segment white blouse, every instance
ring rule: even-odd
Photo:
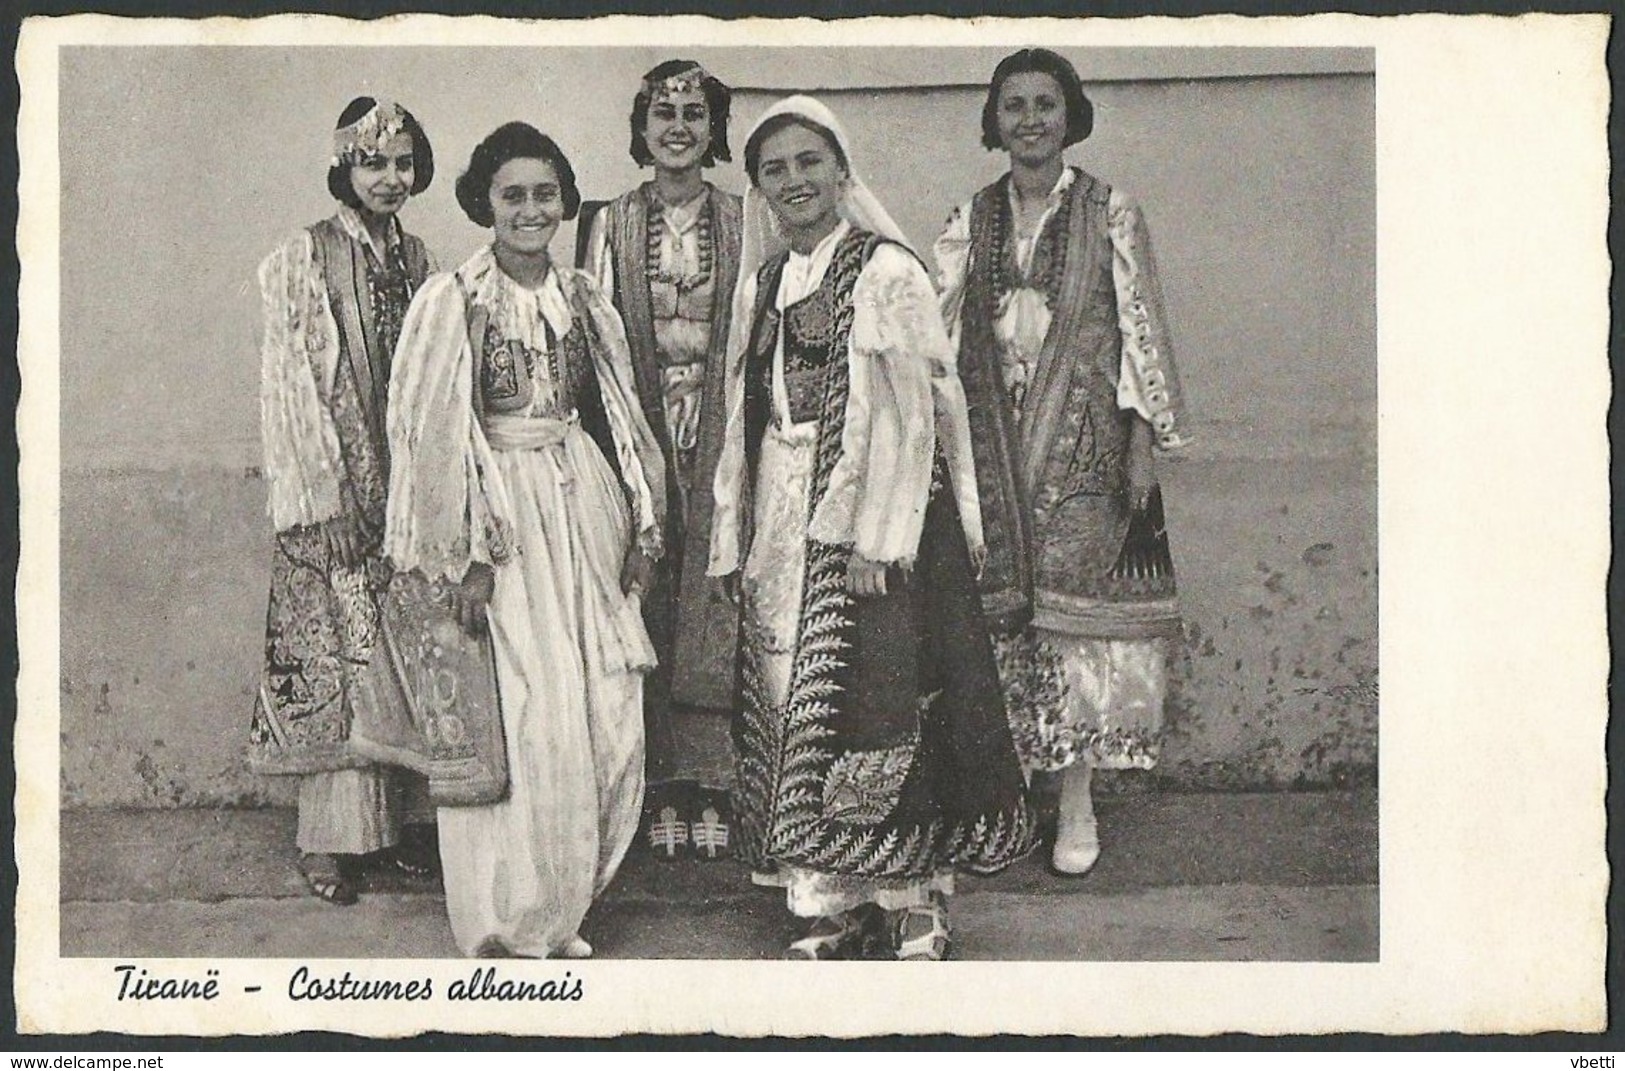
[[[469,334],[471,305],[484,310],[497,333],[546,354],[548,327],[559,340],[569,331],[576,315],[573,294],[592,321],[590,352],[640,546],[658,558],[665,495],[659,451],[638,407],[625,335],[618,315],[585,273],[555,265],[536,289],[522,286],[503,273],[487,245],[454,272],[432,276],[418,292],[408,312],[394,358],[388,417],[392,467],[385,549],[400,570],[419,569],[427,576],[459,580],[472,560],[496,564],[503,557],[491,534],[511,530],[512,511],[481,427],[473,417],[473,353]]]
[[[654,331],[658,347],[675,363],[704,363],[711,343],[711,318],[696,318],[690,310],[698,298],[702,305],[714,301],[714,276],[688,287],[686,300],[676,283],[664,280],[701,280],[700,219],[715,192],[708,186],[683,205],[670,206],[657,202],[661,223],[656,267],[663,280],[648,280],[654,309]],[[610,247],[610,211],[607,207],[592,218],[583,266],[611,302],[618,300],[613,253]]]

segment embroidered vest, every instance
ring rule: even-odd
[[[366,252],[332,217],[310,226],[316,265],[326,283],[330,304],[338,329],[341,350],[330,405],[334,410],[335,428],[350,477],[345,492],[351,507],[375,513],[381,512],[389,481],[386,418],[391,364],[398,325],[380,325],[373,307]],[[400,234],[409,299],[423,283],[429,271],[427,250],[422,240],[401,230]]]
[[[761,267],[745,370],[745,420],[746,454],[754,478],[755,461],[773,411],[772,388],[774,355],[783,334],[785,352],[784,371],[792,421],[800,423],[835,415],[835,401],[844,409],[848,372],[847,351],[853,315],[852,294],[858,278],[874,251],[885,239],[868,232],[853,230],[841,241],[818,288],[781,313],[773,307],[789,253],[782,253]]]
[[[1118,622],[1100,613],[1097,603],[1172,598],[1173,575],[1129,583],[1117,569],[1131,521],[1126,495],[1126,466],[1133,416],[1116,406],[1121,344],[1108,224],[1109,187],[1078,170],[1068,195],[1069,203],[1046,224],[1028,281],[1043,284],[1053,316],[1017,418],[1005,389],[994,322],[1005,288],[1012,284],[1008,176],[978,192],[971,206],[971,253],[962,318],[959,369],[966,390],[989,559],[981,580],[987,616],[1003,628],[1023,624],[1037,610],[1041,625],[1088,635],[1139,635],[1167,629],[1172,618]]]
[[[544,323],[547,351],[541,352],[516,339],[505,338],[493,323],[487,325],[480,374],[482,400],[485,411],[562,418],[578,408],[590,381],[596,385],[580,315],[561,339],[549,324]],[[540,388],[535,373],[538,368],[546,368]],[[552,396],[537,399],[539,389],[548,390]],[[530,412],[539,403],[540,411]]]
[[[655,311],[648,275],[649,216],[653,191],[642,185],[616,198],[606,211],[617,307],[625,324],[640,405],[668,460],[671,456],[671,440],[664,416],[660,354],[654,331]],[[742,236],[742,205],[739,197],[712,188],[705,208],[712,236],[714,294],[732,295],[739,268],[739,254]],[[711,355],[720,355],[724,352],[729,324],[729,306],[727,300],[715,300],[710,319]]]
[[[560,280],[572,311],[572,324],[561,338],[544,322],[548,353],[542,353],[519,340],[505,338],[495,326],[488,323],[478,359],[477,379],[480,392],[478,411],[564,418],[574,411],[621,484],[629,504],[633,498],[622,471],[593,356],[606,346],[586,303],[568,276]],[[545,361],[551,397],[538,400],[533,370]],[[528,412],[539,400],[542,407],[539,412]]]

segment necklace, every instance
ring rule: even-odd
[[[1069,190],[1062,198],[1053,215],[1036,238],[1027,271],[1020,270],[1015,233],[1017,222],[1008,196],[999,198],[994,220],[993,281],[995,294],[1005,294],[1015,289],[1028,288],[1043,292],[1047,307],[1053,312],[1065,271],[1066,247],[1073,199]]]
[[[697,245],[697,270],[691,272],[667,271],[661,267],[661,251],[667,226],[657,201],[651,199],[648,208],[646,271],[650,281],[672,286],[681,295],[698,289],[710,280],[714,265],[714,248],[709,203],[701,208],[695,226]]]

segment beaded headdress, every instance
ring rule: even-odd
[[[336,129],[333,134],[332,153],[329,161],[331,166],[354,164],[368,157],[381,154],[391,139],[406,129],[407,115],[401,106],[391,101],[379,101],[363,115],[354,122]]]
[[[643,83],[644,94],[651,100],[657,97],[695,91],[703,91],[705,82],[716,80],[699,63],[694,64],[660,79],[645,79]]]

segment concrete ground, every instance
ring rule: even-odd
[[[1187,960],[1373,961],[1378,957],[1377,811],[1375,790],[1330,793],[1218,794],[1135,794],[1100,800],[1103,859],[1086,879],[1061,879],[1047,873],[1039,854],[992,878],[962,878],[952,906],[957,958],[987,960]],[[61,955],[71,957],[236,957],[435,958],[456,956],[437,884],[375,879],[358,905],[339,908],[309,897],[293,864],[293,814],[287,810],[78,810],[61,815]],[[583,926],[600,959],[773,959],[796,933],[778,890],[753,887],[744,868],[734,863],[659,863],[635,851]]]

